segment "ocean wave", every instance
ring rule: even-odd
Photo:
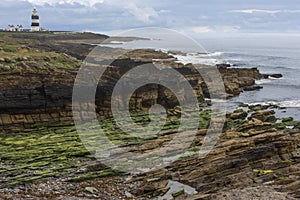
[[[255,80],[255,84],[260,85],[272,82],[272,79],[263,79],[259,80]]]
[[[193,64],[198,64],[213,65],[225,63],[223,59],[219,58],[217,58],[224,54],[224,52],[214,52],[212,53],[187,53],[186,55],[172,54],[171,55],[175,57],[178,60],[176,61],[184,64],[192,63]],[[226,63],[229,64],[231,63]]]
[[[164,48],[156,48],[155,51],[156,51],[168,54],[169,52],[169,50]]]
[[[248,105],[254,105],[252,106],[258,105],[275,106],[277,106],[283,108],[300,108],[300,100],[289,100],[285,101],[278,102],[274,101],[262,102],[252,103]]]
[[[109,44],[117,44],[118,45],[125,44],[127,42],[121,41],[110,41]]]
[[[188,53],[191,55],[201,57],[219,57],[224,55],[224,52],[212,52],[210,53]]]
[[[189,55],[185,56],[179,55],[175,55],[177,56],[173,56],[178,60],[176,61],[184,64],[188,64],[190,63],[195,64],[199,64],[212,65],[221,64],[222,62],[222,61],[217,59],[211,58],[202,58],[190,56]]]

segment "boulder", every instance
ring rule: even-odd
[[[275,78],[282,78],[284,76],[281,74],[271,74],[270,77]]]
[[[7,65],[1,65],[0,68],[0,70],[4,71],[8,71],[11,70],[11,67]]]
[[[226,64],[222,63],[224,64],[218,64],[216,65],[218,69],[222,69],[223,70],[228,68],[232,66],[230,64]]]
[[[261,89],[264,87],[257,85],[250,85],[252,86],[247,86],[243,87],[243,90],[246,91],[252,91]]]
[[[246,111],[242,110],[238,110],[236,111],[235,111],[232,113],[227,114],[227,117],[234,120],[239,119],[243,119],[241,120],[247,119],[245,118],[249,115],[248,114]]]
[[[20,64],[22,68],[24,68],[29,69],[30,67],[25,63],[27,62],[22,61]]]
[[[22,47],[18,48],[17,52],[18,50],[18,53],[27,53],[31,50],[30,49],[29,47]]]
[[[285,118],[282,118],[282,122],[290,122],[294,120],[293,117],[289,117]]]
[[[10,58],[7,57],[3,60],[7,63],[12,63],[14,61]]]
[[[278,120],[277,119],[274,115],[274,111],[270,110],[272,111],[266,110],[261,110],[256,112],[251,115],[250,119],[257,119],[263,122],[269,122],[274,123]]]

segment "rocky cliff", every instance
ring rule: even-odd
[[[170,142],[175,136],[179,125],[179,118],[182,114],[174,94],[160,85],[148,85],[137,90],[131,99],[131,109],[139,112],[133,112],[133,120],[143,125],[149,124],[147,108],[156,103],[161,103],[167,108],[168,118],[162,131],[148,140],[125,135],[110,117],[110,96],[118,79],[128,71],[136,66],[144,64],[153,64],[170,66],[182,74],[189,82],[202,105],[199,120],[199,129],[187,154],[168,166],[155,171],[136,174],[128,174],[109,168],[95,159],[92,152],[87,151],[77,133],[73,121],[71,109],[72,101],[72,91],[75,78],[83,59],[93,47],[89,44],[103,41],[108,36],[84,34],[71,34],[72,41],[67,39],[66,33],[52,34],[3,33],[0,37],[0,138],[0,197],[6,199],[86,199],[148,199],[152,198],[199,199],[292,199],[300,197],[299,182],[300,162],[299,155],[300,141],[299,134],[300,124],[291,118],[277,119],[270,107],[250,106],[226,115],[224,130],[214,149],[204,158],[198,156],[213,115],[205,104],[205,98],[210,97],[207,84],[192,64],[183,65],[167,53],[150,50],[135,50],[128,52],[121,49],[102,48],[102,60],[94,60],[105,67],[110,63],[109,70],[107,70],[99,83],[96,96],[97,115],[106,117],[99,118],[110,140],[117,144],[122,144],[134,152],[148,152]],[[218,69],[224,82],[225,92],[222,96],[228,98],[238,95],[242,92],[261,88],[255,85],[255,80],[266,78],[271,75],[262,75],[256,68],[250,69],[235,68],[225,65],[219,65]],[[200,66],[209,73],[210,66]],[[115,51],[122,56],[111,58]],[[177,147],[181,150],[183,143],[179,143]],[[222,119],[214,121],[222,124]],[[276,73],[273,77],[281,78]],[[184,135],[189,138],[189,132]]]
[[[0,60],[0,74],[1,78],[0,95],[0,125],[4,128],[11,124],[16,130],[24,125],[45,122],[72,122],[72,115],[71,111],[73,86],[77,71],[80,66],[80,61],[66,54],[60,54],[52,52],[42,52],[28,48],[25,52],[20,50],[25,48],[18,47],[17,53],[3,51],[3,56]],[[149,63],[156,63],[171,66],[179,72],[184,75],[185,79],[189,81],[198,97],[199,103],[203,102],[205,98],[209,98],[209,93],[205,82],[199,73],[197,73],[192,64],[184,65],[176,62],[175,58],[165,53],[159,52],[152,50],[135,50],[125,53],[120,49],[103,48],[101,57],[104,58],[100,63],[110,59],[109,55],[114,55],[116,50],[122,56],[114,59],[110,66],[103,76],[96,93],[97,111],[99,115],[108,116],[111,114],[110,107],[110,97],[114,87],[118,80],[128,71],[136,66]],[[246,90],[252,90],[261,88],[255,85],[255,81],[264,77],[256,68],[248,69],[229,68],[224,66],[219,68],[220,73],[223,78],[227,97],[235,96]],[[138,89],[132,97],[130,105],[132,110],[142,110],[156,103],[162,104],[168,108],[178,105],[176,97],[166,88],[162,86],[153,84]],[[203,68],[209,71],[209,66],[203,66]],[[41,47],[39,43],[35,48]]]

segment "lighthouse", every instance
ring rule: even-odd
[[[39,20],[39,16],[37,11],[35,7],[32,12],[32,16],[31,17],[32,21],[31,26],[31,31],[34,32],[42,30],[40,28]]]

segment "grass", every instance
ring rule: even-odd
[[[18,71],[22,70],[33,71],[40,70],[63,69],[67,69],[81,66],[81,61],[71,57],[61,54],[53,52],[42,52],[38,50],[29,47],[38,45],[38,40],[35,40],[33,36],[32,39],[20,38],[12,37],[16,34],[22,34],[22,33],[9,33],[1,32],[0,37],[0,48],[2,48],[2,51],[0,51],[0,58],[8,58],[13,61],[10,63],[4,62],[0,62],[0,64],[12,67],[11,68],[11,71]],[[29,68],[22,67],[22,62],[29,66]],[[25,35],[30,33],[23,33]],[[25,58],[31,58],[27,60]],[[47,36],[48,34],[44,35]]]

